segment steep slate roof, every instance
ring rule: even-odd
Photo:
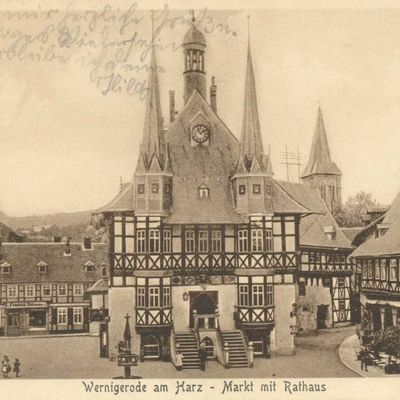
[[[75,243],[70,245],[71,251],[71,256],[64,256],[65,243],[4,243],[2,246],[3,253],[0,261],[0,265],[5,262],[11,265],[11,274],[0,274],[0,283],[30,283],[75,282],[92,282],[98,280],[101,276],[102,269],[101,265],[105,260],[107,252],[105,244],[100,244],[96,243],[92,244],[92,250],[83,250],[83,245]],[[95,272],[85,272],[84,264],[90,261],[96,266]],[[48,272],[44,273],[39,273],[37,266],[41,261],[48,265]]]
[[[7,242],[23,242],[25,238],[23,235],[17,233],[12,229],[6,225],[0,222],[0,236],[2,241]]]
[[[351,249],[353,248],[349,239],[344,234],[329,211],[318,190],[305,185],[279,181],[279,183],[285,190],[288,193],[302,205],[315,212],[315,214],[305,216],[301,218],[300,227],[300,246],[320,247],[333,248]],[[329,240],[325,232],[323,227],[333,226],[336,233],[335,239]]]
[[[124,184],[117,196],[114,197],[109,203],[102,207],[96,210],[93,214],[96,214],[112,212],[116,212],[133,211],[134,199],[134,185],[132,181],[128,184]]]
[[[388,230],[383,235],[377,238],[373,236],[360,245],[351,255],[355,257],[368,256],[378,256],[400,254],[400,192],[395,199],[392,205],[380,222],[374,221],[371,225],[381,223],[388,226]]]
[[[185,34],[183,42],[183,45],[198,44],[198,45],[206,47],[206,43],[205,38],[203,34],[194,24],[195,20],[193,18],[191,26],[187,33]]]
[[[353,242],[354,238],[365,228],[363,227],[341,227],[342,232],[343,232],[348,239],[352,242]]]
[[[101,278],[90,287],[87,291],[87,292],[92,293],[98,293],[107,292],[108,290],[108,279],[106,278]]]
[[[318,112],[317,122],[313,139],[310,156],[308,162],[304,171],[303,170],[302,178],[306,177],[313,174],[322,174],[341,175],[341,172],[337,166],[332,160],[330,154],[328,142],[321,109],[319,107]]]

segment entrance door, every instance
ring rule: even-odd
[[[7,315],[7,326],[6,335],[9,336],[17,336],[21,335],[21,324],[20,313],[18,312],[9,312]]]
[[[195,309],[198,315],[214,315],[217,307],[218,301],[218,291],[205,291],[203,292],[190,292],[190,328],[194,328],[193,312]],[[209,317],[207,320],[207,324],[209,328],[216,328],[216,323],[215,318]],[[200,326],[204,323],[204,319],[200,318],[199,321],[199,328],[204,328],[204,326]]]
[[[318,305],[317,312],[317,329],[322,329],[326,328],[326,323],[328,315],[328,307],[330,306],[324,305]]]

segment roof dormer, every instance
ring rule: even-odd
[[[96,267],[94,263],[92,261],[88,261],[84,264],[85,272],[95,272]]]
[[[12,266],[7,262],[2,262],[4,263],[0,264],[0,270],[1,274],[6,274],[4,275],[11,274],[12,268]]]
[[[335,240],[336,236],[336,230],[335,226],[331,225],[327,226],[324,226],[324,232],[327,238],[331,241]]]
[[[37,264],[37,266],[38,272],[41,273],[47,273],[48,271],[48,266],[45,262],[41,261]]]

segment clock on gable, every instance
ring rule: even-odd
[[[191,132],[191,136],[192,138],[195,142],[200,144],[206,142],[209,138],[209,129],[206,125],[202,124],[197,124],[192,127]]]

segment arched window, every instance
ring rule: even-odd
[[[208,337],[206,337],[201,340],[201,345],[205,344],[204,345],[205,351],[206,349],[207,358],[214,358],[214,344],[213,340]]]
[[[206,185],[202,184],[198,189],[199,193],[199,197],[202,198],[208,198],[209,196],[209,189]]]

